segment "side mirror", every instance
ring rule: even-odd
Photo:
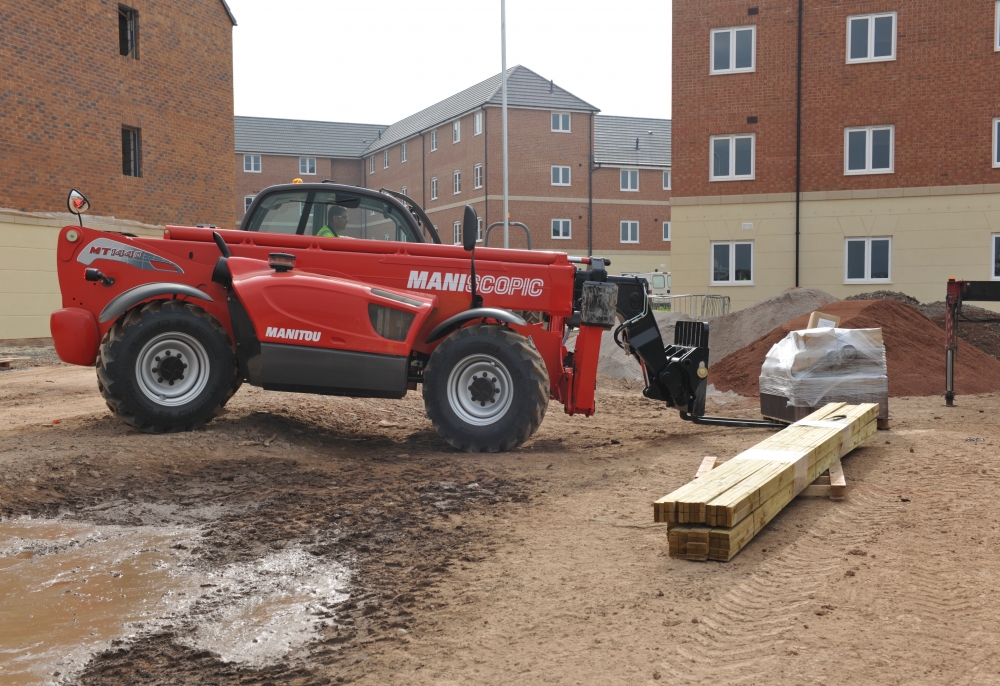
[[[67,202],[69,211],[78,216],[89,210],[89,202],[80,192],[75,189],[72,189],[69,194]]]
[[[467,251],[473,251],[478,237],[478,219],[477,214],[472,206],[466,205],[464,212],[462,240],[463,238],[463,248]]]

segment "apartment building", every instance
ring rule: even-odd
[[[1000,5],[996,0],[887,0],[876,3],[853,0],[707,0],[673,3],[673,112],[676,186],[672,200],[674,236],[674,292],[729,294],[737,308],[797,285],[820,288],[841,297],[879,289],[901,290],[923,301],[942,300],[946,278],[1000,279]]]
[[[509,220],[529,226],[532,249],[559,250],[578,255],[597,253],[613,258],[612,271],[669,270],[670,240],[670,122],[666,120],[601,116],[597,108],[521,65],[508,70]],[[473,205],[481,219],[483,241],[489,232],[489,246],[503,246],[503,196],[501,74],[496,75],[395,123],[385,126],[236,118],[237,162],[237,211],[241,216],[257,191],[264,186],[306,176],[404,192],[424,207],[445,242],[457,242],[465,205]],[[517,226],[510,229],[510,247],[527,247],[526,233]]]
[[[58,229],[77,220],[67,212],[66,197],[75,186],[91,201],[90,226],[134,233],[155,232],[166,223],[229,223],[234,180],[231,164],[233,144],[232,30],[236,22],[224,0],[39,0],[0,3],[0,247],[0,339],[47,338],[49,313],[61,306],[56,275],[55,245]]]

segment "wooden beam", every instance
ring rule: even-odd
[[[0,368],[11,368],[12,363],[26,361],[30,361],[31,357],[11,357],[7,358],[0,358]]]

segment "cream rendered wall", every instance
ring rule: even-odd
[[[841,298],[875,290],[902,291],[925,303],[944,299],[946,279],[987,280],[991,278],[991,235],[1000,231],[1000,186],[943,187],[813,193],[803,194],[801,208],[800,286],[821,289]],[[710,293],[730,296],[735,311],[794,285],[794,205],[792,193],[767,196],[729,196],[673,199],[673,293]],[[891,283],[844,284],[844,238],[892,236]],[[710,286],[710,242],[724,240],[754,240],[754,281],[752,286]],[[753,230],[742,230],[744,222],[753,223]]]
[[[0,210],[0,340],[46,338],[50,336],[49,319],[50,313],[62,306],[56,269],[56,245],[59,232],[64,225],[77,225],[77,218],[67,213],[23,213],[14,211]],[[84,224],[90,228],[158,237],[162,237],[162,228],[107,218],[84,216]]]

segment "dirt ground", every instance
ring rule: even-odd
[[[670,560],[664,527],[652,524],[652,501],[690,480],[704,455],[730,457],[760,441],[766,432],[693,426],[641,396],[637,385],[601,380],[596,417],[566,417],[555,404],[531,442],[512,453],[479,456],[455,452],[436,437],[415,392],[402,401],[356,400],[268,393],[244,386],[225,413],[197,433],[154,436],[137,433],[110,417],[96,389],[93,369],[44,366],[0,373],[0,526],[32,517],[116,527],[186,526],[194,543],[172,545],[190,567],[208,573],[292,550],[352,570],[346,598],[311,607],[317,633],[304,646],[267,663],[227,660],[189,640],[213,603],[214,584],[195,585],[202,597],[169,622],[131,629],[96,652],[80,671],[50,672],[43,682],[88,684],[827,684],[1000,684],[999,506],[997,500],[1000,394],[960,397],[951,410],[937,397],[892,399],[892,425],[843,461],[850,491],[846,502],[799,498],[729,564]],[[711,413],[755,417],[754,400],[723,396],[709,403]],[[14,620],[0,604],[0,644],[10,639]]]

